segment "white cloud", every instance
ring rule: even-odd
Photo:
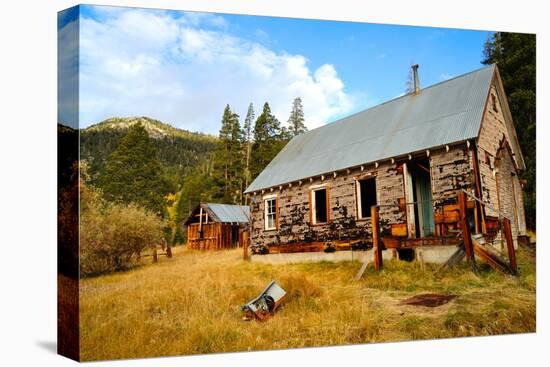
[[[79,114],[78,105],[78,93],[76,93],[79,86],[78,71],[79,73],[78,53],[79,49],[78,28],[78,24],[76,15],[71,8],[60,13],[60,22],[65,24],[58,30],[58,43],[59,47],[58,52],[58,122],[62,124],[76,128],[78,127]]]
[[[145,115],[165,121],[182,128],[217,133],[223,109],[228,102],[244,118],[248,104],[253,101],[258,116],[265,100],[270,103],[271,109],[284,124],[287,120],[292,100],[298,96],[302,97],[307,126],[313,128],[353,110],[354,98],[347,92],[333,65],[325,64],[312,71],[305,56],[273,50],[256,42],[234,36],[226,32],[229,26],[223,17],[211,14],[185,13],[179,18],[165,12],[140,9],[125,9],[117,12],[105,12],[97,19],[87,18],[81,19],[81,81],[80,88],[82,126],[86,126],[112,116]]]
[[[454,75],[446,73],[441,74],[440,76],[442,80],[446,80],[450,79],[454,77]]]

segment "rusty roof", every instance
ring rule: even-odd
[[[193,217],[201,207],[208,212],[211,219],[211,221],[223,223],[248,223],[250,216],[250,208],[247,206],[226,204],[210,203],[201,203],[194,209],[192,213],[189,217],[185,222],[186,225],[192,221]]]
[[[340,170],[467,140],[477,138],[479,131],[486,101],[496,65],[490,65],[420,90],[419,94],[407,94],[294,137],[258,176],[246,190],[246,193],[252,192]]]

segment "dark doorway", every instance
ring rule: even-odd
[[[325,189],[314,190],[315,220],[315,224],[322,223],[327,223],[327,190]]]
[[[414,260],[415,260],[415,250],[413,249],[398,249],[398,256],[399,260],[401,260],[411,262]]]
[[[232,235],[232,244],[234,247],[238,247],[239,233],[239,226],[237,225],[232,225],[232,231],[231,229]]]
[[[376,190],[376,182],[375,178],[365,179],[359,180],[359,185],[360,207],[360,218],[371,218],[371,207],[377,205]]]

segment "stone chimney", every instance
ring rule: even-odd
[[[415,64],[411,66],[413,75],[413,94],[418,94],[420,91],[420,84],[418,74],[418,69],[419,65],[417,64]]]

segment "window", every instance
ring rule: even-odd
[[[375,178],[371,178],[367,179],[357,180],[357,193],[358,215],[358,219],[365,219],[371,217],[371,207],[377,205],[376,190],[376,182]]]
[[[265,216],[265,229],[267,230],[271,230],[276,229],[277,225],[277,198],[275,197],[266,198],[264,202],[265,206],[265,210],[264,208]]]
[[[328,191],[326,187],[322,187],[311,191],[311,220],[312,224],[321,224],[328,223],[329,219],[328,210]]]
[[[493,111],[498,112],[497,101],[496,96],[492,94],[491,97],[491,102]]]

